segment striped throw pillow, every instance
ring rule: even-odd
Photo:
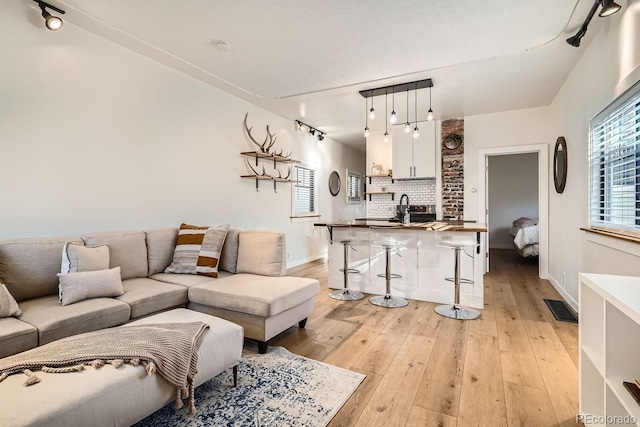
[[[229,228],[229,224],[213,227],[201,227],[182,223],[180,227],[178,235],[172,263],[165,269],[165,273],[192,274],[204,275],[212,277],[218,277],[218,269],[221,251]]]

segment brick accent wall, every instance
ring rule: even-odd
[[[441,147],[442,159],[442,211],[443,219],[452,219],[463,220],[464,196],[464,119],[443,120],[442,125],[441,139],[442,143]],[[462,138],[462,144],[457,148],[452,150],[446,147],[444,143],[447,137],[452,134],[459,134]]]

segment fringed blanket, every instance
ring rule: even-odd
[[[144,364],[148,376],[157,372],[176,388],[176,409],[183,406],[182,399],[188,396],[189,414],[196,414],[193,396],[193,379],[197,371],[198,349],[209,326],[201,321],[190,323],[170,323],[127,326],[96,331],[68,337],[0,360],[0,382],[9,375],[22,372],[28,375],[24,385],[28,386],[41,381],[32,371],[39,371],[57,373],[80,371],[88,364],[98,369],[107,362],[117,368],[126,363],[133,365]]]

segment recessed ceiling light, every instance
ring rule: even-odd
[[[217,50],[225,52],[230,50],[231,49],[231,45],[228,42],[224,41],[214,41],[213,43]]]

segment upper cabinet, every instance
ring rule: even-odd
[[[393,126],[392,138],[393,144],[392,143],[393,175],[394,179],[431,178],[436,176],[435,154],[436,142],[436,130],[435,121],[419,122],[419,130],[420,134],[417,139],[412,139],[412,133],[404,133],[404,125],[398,126]]]
[[[373,175],[372,168],[373,163],[380,165],[383,172],[382,175],[387,175],[388,170],[393,167],[392,160],[392,144],[391,140],[384,144],[384,132],[375,132],[371,132],[366,142],[366,165],[367,169],[365,175]]]

